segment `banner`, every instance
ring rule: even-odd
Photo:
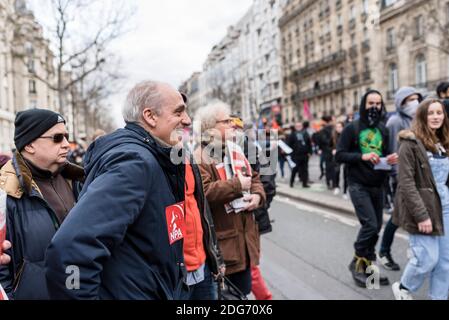
[[[310,111],[310,107],[308,101],[309,100],[304,100],[303,105],[303,115],[304,119],[311,120],[312,117]]]

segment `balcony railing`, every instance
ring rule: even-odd
[[[367,12],[362,12],[361,17],[361,22],[364,23],[367,21],[368,17],[368,16]]]
[[[300,92],[291,96],[292,100],[298,102],[305,99],[309,99],[329,94],[334,92],[339,91],[344,89],[344,82],[343,78],[338,80],[334,81],[321,85],[316,88],[303,91]]]
[[[353,17],[350,21],[349,19],[349,30],[351,30],[355,29],[356,25],[356,21]]]
[[[366,81],[372,80],[371,79],[371,71],[369,70],[365,71],[364,70],[362,77],[363,75],[363,80]]]
[[[386,50],[387,54],[391,54],[395,52],[397,48],[395,45],[388,45],[386,48]]]
[[[362,42],[362,53],[365,53],[369,51],[370,49],[370,40],[366,40]]]
[[[342,5],[342,1],[341,0],[337,0],[335,6],[336,4],[336,10],[337,10],[341,9]]]
[[[343,31],[343,26],[342,25],[338,25],[337,28],[337,33],[338,35],[342,35]]]
[[[355,84],[359,83],[360,78],[358,74],[354,74],[356,75],[351,76],[350,80],[351,84]]]
[[[322,70],[340,63],[345,61],[346,59],[346,51],[344,50],[340,50],[316,62],[312,63],[309,64],[302,68],[301,68],[293,73],[292,76],[298,75],[302,77],[306,77],[318,71]]]
[[[358,53],[358,50],[357,45],[353,45],[349,50],[349,54],[350,58],[353,58],[357,57]]]

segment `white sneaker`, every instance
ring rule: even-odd
[[[409,291],[404,289],[400,289],[400,284],[399,282],[395,282],[392,286],[392,290],[396,300],[413,300],[413,298]]]
[[[345,200],[348,200],[349,198],[347,194],[343,194],[342,198]]]
[[[334,195],[338,195],[340,193],[340,189],[339,188],[335,188],[334,191]]]

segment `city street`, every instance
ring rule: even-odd
[[[273,225],[273,232],[262,236],[261,252],[262,256],[261,270],[273,293],[274,299],[335,299],[339,300],[352,299],[394,299],[390,286],[383,287],[379,290],[370,290],[356,287],[347,267],[353,256],[353,243],[359,227],[358,222],[355,217],[330,211],[293,201],[287,198],[278,196],[273,203],[270,215],[275,221]],[[402,269],[405,265],[408,245],[405,234],[401,232],[396,235],[393,247],[393,254]],[[387,272],[381,268],[388,276],[392,284],[400,278],[401,272]],[[415,297],[419,299],[425,299],[425,287]]]
[[[303,189],[297,179],[294,189],[289,188],[287,182],[290,175],[289,168],[285,166],[286,178],[277,177],[278,194],[270,207],[270,218],[276,220],[273,224],[273,232],[262,236],[261,252],[262,258],[261,266],[263,274],[273,293],[274,299],[335,299],[339,300],[350,299],[394,299],[390,286],[381,287],[380,290],[369,290],[357,287],[354,282],[348,269],[348,265],[353,256],[353,244],[359,229],[359,223],[354,213],[350,200],[343,200],[341,195],[335,195],[324,186],[325,179],[319,180],[319,160],[318,156],[312,156],[309,165],[310,178],[313,182],[311,189]],[[401,271],[387,271],[380,266],[380,270],[388,276],[391,284],[400,279],[401,273],[407,261],[408,238],[405,232],[398,230],[392,249],[392,254],[396,261],[401,267]],[[414,298],[418,299],[426,299],[427,284]],[[390,215],[384,214],[384,223]]]

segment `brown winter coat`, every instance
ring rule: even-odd
[[[210,158],[198,148],[195,153],[196,158],[198,162],[203,182],[203,186],[205,194],[210,206],[220,249],[222,253],[226,267],[226,275],[243,271],[250,265],[259,265],[260,243],[258,228],[253,212],[230,213],[226,213],[224,205],[229,202],[243,196],[240,182],[238,178],[226,181],[222,181],[216,168],[217,161]],[[261,196],[261,206],[265,201],[265,193],[258,173],[253,172],[252,180],[251,193],[258,194]]]
[[[393,223],[401,227],[408,232],[412,234],[420,234],[417,224],[430,218],[433,226],[433,232],[429,235],[440,236],[444,234],[442,209],[441,202],[436,186],[436,183],[433,176],[425,147],[420,140],[418,140],[413,132],[409,130],[404,130],[399,133],[400,148],[399,146],[398,184],[396,192],[395,205],[395,210],[393,216]]]

